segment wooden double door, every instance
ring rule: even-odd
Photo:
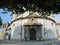
[[[36,40],[36,30],[33,28],[32,28],[29,30],[30,34],[30,40]]]

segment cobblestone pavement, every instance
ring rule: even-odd
[[[60,40],[56,40],[44,41],[26,41],[14,40],[1,40],[0,43],[0,45],[60,45]]]

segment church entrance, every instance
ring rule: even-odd
[[[36,40],[36,30],[33,28],[31,28],[30,31],[30,40]]]
[[[24,30],[25,28],[24,33],[24,40],[41,40],[42,36],[42,25],[34,24],[36,25],[24,25]]]

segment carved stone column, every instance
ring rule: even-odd
[[[24,33],[24,41],[26,41],[26,26],[24,26],[24,30],[25,28]]]
[[[41,40],[42,36],[42,27],[40,25],[39,30],[39,40]]]
[[[26,40],[29,41],[29,27],[27,25],[26,32]]]
[[[37,25],[36,30],[36,40],[39,40],[39,29]]]

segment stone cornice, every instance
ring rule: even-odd
[[[11,24],[16,21],[22,19],[20,20],[24,19],[35,18],[45,19],[53,21],[55,23],[56,23],[55,20],[51,19],[52,18],[43,17],[37,16],[39,17],[21,17],[16,19],[11,22]]]

